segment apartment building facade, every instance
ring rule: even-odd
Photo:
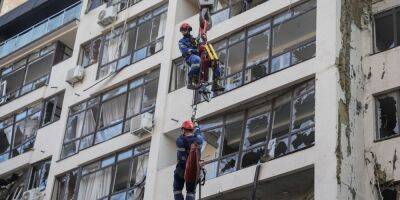
[[[186,68],[177,44],[180,38],[179,27],[183,22],[191,23],[196,36],[199,19],[197,0],[128,0],[116,1],[94,0],[30,0],[0,16],[0,163],[0,199],[8,200],[37,195],[46,200],[88,200],[99,199],[122,200],[173,200],[172,183],[176,160],[175,139],[179,136],[181,123],[192,116],[194,107],[205,140],[201,155],[207,172],[200,196],[206,200],[261,199],[303,200],[320,199],[369,199],[400,200],[400,178],[398,155],[400,136],[400,84],[398,63],[400,52],[400,3],[396,0],[359,1],[341,0],[216,0],[212,13],[213,26],[208,35],[224,67],[223,83],[226,88],[224,92],[212,93],[212,100],[207,102],[199,95],[186,88]]]

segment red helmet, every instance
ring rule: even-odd
[[[183,31],[188,31],[188,32],[192,31],[192,27],[187,23],[183,23],[180,28],[181,33]]]
[[[194,128],[194,124],[191,120],[188,120],[184,121],[181,127],[183,129],[190,130],[194,130],[195,126]]]

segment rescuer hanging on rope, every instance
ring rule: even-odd
[[[184,185],[186,185],[186,200],[194,200],[196,192],[196,187],[200,170],[200,166],[199,162],[200,156],[200,150],[204,140],[202,136],[198,127],[196,127],[192,121],[188,120],[183,123],[181,128],[183,133],[176,139],[177,153],[177,162],[176,168],[174,172],[174,180],[173,184],[174,200],[184,200],[182,192]]]
[[[222,74],[221,68],[218,63],[213,66],[201,66],[202,63],[210,62],[208,61],[203,62],[200,53],[198,49],[199,47],[199,39],[194,38],[191,34],[192,28],[188,23],[183,23],[180,28],[180,32],[182,32],[183,38],[179,40],[179,48],[184,58],[186,63],[189,67],[188,78],[188,89],[195,90],[200,89],[203,83],[205,83],[209,80],[202,80],[209,76],[207,74],[202,78],[201,74],[202,68],[208,70],[208,68],[213,68],[213,82],[212,91],[223,91],[224,89],[220,84],[220,78]]]

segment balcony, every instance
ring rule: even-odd
[[[74,4],[55,14],[40,22],[20,33],[5,41],[0,44],[0,59],[5,57],[25,46],[40,38],[53,31],[74,20],[79,19],[80,15],[81,8],[82,2],[78,2]]]

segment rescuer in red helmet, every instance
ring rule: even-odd
[[[199,128],[195,126],[193,122],[189,120],[186,121],[184,121],[181,127],[182,131],[182,135],[181,135],[176,139],[177,153],[177,158],[178,164],[177,162],[176,168],[174,172],[174,180],[173,184],[174,200],[184,200],[182,192],[185,182],[184,176],[186,165],[186,161],[187,161],[191,145],[195,142],[200,148],[204,141]],[[195,200],[196,182],[186,182],[186,200]]]

